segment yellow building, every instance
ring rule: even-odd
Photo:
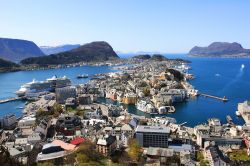
[[[123,98],[123,103],[126,104],[135,104],[137,101],[137,96],[135,94],[131,93],[127,94],[126,93],[124,97]]]

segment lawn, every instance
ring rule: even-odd
[[[229,153],[228,155],[231,160],[244,161],[250,161],[250,156],[247,155],[247,153],[246,149],[241,149],[243,150],[234,150],[234,151]]]

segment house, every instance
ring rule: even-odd
[[[138,125],[139,123],[139,119],[138,119],[134,117],[133,117],[131,121],[130,120],[129,124],[134,130]]]
[[[3,129],[0,129],[0,144],[2,144],[3,140],[4,142],[6,138],[7,138],[5,133]]]
[[[37,133],[39,133],[43,135],[44,136],[46,136],[49,128],[51,125],[51,120],[47,119],[43,119],[36,128],[35,131]]]
[[[37,143],[41,142],[41,137],[39,133],[34,133],[30,135],[29,135],[27,139],[27,142],[32,145],[36,144]]]
[[[107,135],[102,138],[99,138],[96,145],[97,151],[106,156],[107,156],[113,153],[117,146],[117,144],[116,137],[111,135]]]
[[[132,93],[126,93],[123,98],[123,103],[126,104],[136,104],[137,100],[137,98],[136,94]]]
[[[26,116],[22,118],[22,119],[18,121],[18,127],[27,126],[34,126],[36,122],[36,117],[35,119],[34,115],[29,115],[31,116]]]
[[[124,124],[121,128],[121,133],[123,134],[128,133],[130,136],[132,138],[134,134],[134,130],[132,128],[129,124]]]
[[[27,142],[27,138],[16,138],[15,143],[15,145],[25,145],[29,142]]]
[[[55,131],[61,133],[66,136],[70,136],[75,135],[75,131],[78,130],[80,130],[82,125],[80,117],[76,116],[78,115],[70,114],[64,114],[60,115],[56,123],[55,129],[57,130]]]

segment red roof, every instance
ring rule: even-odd
[[[73,140],[71,140],[70,144],[77,145],[78,145],[85,141],[85,139],[80,137],[78,137],[74,138]]]

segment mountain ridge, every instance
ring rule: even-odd
[[[56,54],[52,54],[47,56],[28,58],[21,61],[21,64],[30,65],[30,64],[43,65],[53,65],[66,64],[82,62],[101,61],[103,61],[110,60],[114,58],[119,58],[119,57],[108,43],[104,41],[98,41],[89,43],[83,45],[78,48],[68,51]]]
[[[20,60],[30,57],[34,57],[41,56],[45,55],[43,53],[37,45],[32,41],[20,39],[4,38],[0,38],[0,58],[11,61],[15,62],[22,61]]]

